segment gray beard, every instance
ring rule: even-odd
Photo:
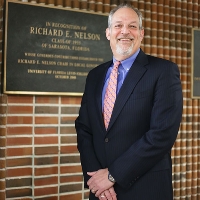
[[[125,50],[122,48],[117,44],[116,48],[116,52],[121,55],[125,56],[130,55],[134,46],[134,44],[132,44],[129,48]]]

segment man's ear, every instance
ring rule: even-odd
[[[110,39],[110,29],[108,27],[106,30],[106,37],[109,41]]]
[[[141,31],[140,29],[140,34],[141,42],[143,40],[144,36],[144,29],[143,27]]]

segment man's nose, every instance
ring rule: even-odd
[[[130,33],[130,30],[128,26],[124,25],[123,27],[122,25],[121,32],[121,33],[125,34]]]

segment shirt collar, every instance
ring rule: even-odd
[[[129,71],[132,65],[140,51],[140,47],[133,55],[126,59],[122,61],[120,61],[122,65],[123,68],[127,71]],[[113,56],[113,64],[116,60],[117,61]]]

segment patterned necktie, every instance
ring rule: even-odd
[[[110,77],[107,88],[105,94],[104,102],[104,106],[103,110],[104,120],[105,127],[107,130],[111,116],[115,102],[116,98],[117,81],[118,73],[118,67],[120,64],[119,60],[114,63],[114,66],[111,72]]]

